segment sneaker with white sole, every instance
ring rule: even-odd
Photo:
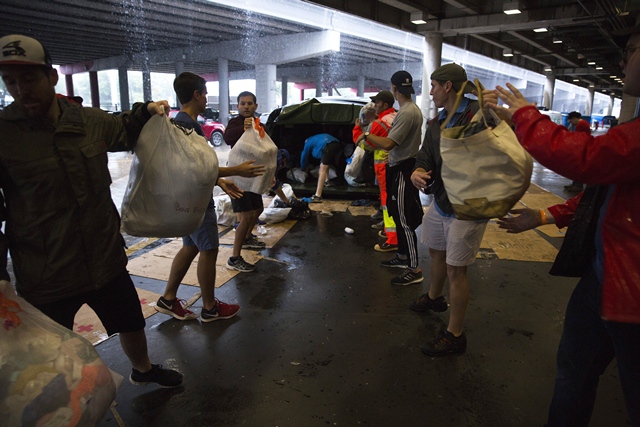
[[[416,284],[422,282],[424,278],[421,270],[418,272],[414,272],[410,269],[408,269],[400,275],[395,278],[391,280],[391,285],[404,286],[412,284]]]
[[[266,244],[264,242],[260,241],[253,237],[249,237],[251,238],[246,239],[242,246],[242,249],[255,249],[259,250],[264,249],[266,248]]]
[[[167,300],[161,296],[158,300],[154,308],[158,312],[172,316],[179,320],[193,320],[198,318],[198,315],[185,307],[186,301],[177,298],[173,300]]]
[[[398,250],[398,245],[396,244],[390,244],[386,242],[385,242],[381,244],[377,244],[374,246],[374,250],[380,252],[389,252]]]
[[[316,196],[318,195],[313,195],[310,200],[310,203],[321,203],[322,201],[322,197]]]
[[[397,268],[408,269],[408,260],[406,259],[402,259],[397,256],[387,261],[382,261],[380,264],[381,266],[386,267]]]
[[[256,266],[247,262],[240,256],[236,258],[232,257],[228,259],[226,266],[228,269],[236,270],[242,272],[252,272],[256,270]]]
[[[163,368],[162,365],[156,364],[152,364],[152,369],[146,372],[141,372],[133,368],[129,379],[132,384],[137,385],[145,385],[149,383],[155,383],[165,388],[177,387],[182,384],[182,380],[183,376],[178,371]]]
[[[212,322],[212,321],[229,319],[235,316],[239,311],[239,305],[233,304],[228,304],[223,302],[216,298],[216,305],[210,310],[202,309],[200,318],[202,322]]]

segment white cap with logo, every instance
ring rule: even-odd
[[[35,39],[22,35],[14,35],[3,36],[0,40],[0,65],[34,65],[51,66],[52,64],[49,54],[42,44]]]

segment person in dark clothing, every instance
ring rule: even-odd
[[[148,357],[144,318],[135,287],[126,269],[127,261],[118,212],[111,198],[107,152],[132,150],[144,125],[153,114],[163,114],[162,107],[170,108],[166,101],[134,105],[133,110],[115,117],[95,108],[84,108],[76,103],[56,97],[55,86],[59,78],[44,47],[35,39],[20,35],[10,35],[0,38],[0,73],[7,89],[15,101],[0,113],[0,217],[5,223],[5,233],[0,235],[0,250],[3,267],[0,271],[0,279],[9,280],[7,265],[7,250],[11,252],[18,293],[42,312],[65,327],[72,329],[75,315],[85,302],[95,311],[110,335],[118,333],[122,347],[133,366],[129,379],[134,384],[156,383],[164,387],[176,387],[182,383],[182,374],[151,363]]]

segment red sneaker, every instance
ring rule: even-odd
[[[160,297],[155,306],[155,310],[161,313],[169,315],[179,320],[193,320],[198,318],[198,315],[190,310],[184,307],[185,301],[177,298],[171,301]]]
[[[235,316],[239,311],[239,305],[233,304],[228,304],[221,301],[216,298],[216,304],[211,311],[202,309],[200,318],[202,322],[210,322],[218,320],[229,319]]]

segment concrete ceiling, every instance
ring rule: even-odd
[[[37,38],[47,45],[56,64],[93,67],[97,59],[104,65],[125,65],[132,69],[148,67],[153,71],[175,72],[174,59],[158,53],[180,50],[185,70],[203,74],[216,73],[220,46],[235,47],[239,53],[229,58],[229,71],[234,72],[252,71],[256,65],[245,57],[257,46],[267,49],[271,40],[282,41],[276,49],[287,49],[286,43],[295,44],[304,33],[326,30],[296,10],[286,11],[284,19],[265,12],[269,7],[262,6],[261,13],[254,12],[250,1],[87,0],[2,0],[1,34],[22,33]],[[598,88],[620,91],[620,85],[610,80],[609,75],[619,75],[619,52],[610,36],[613,30],[633,26],[640,10],[640,2],[627,0],[591,0],[563,1],[555,0],[521,0],[522,14],[509,16],[502,13],[503,1],[464,0],[326,0],[300,3],[304,5],[319,5],[378,22],[395,29],[421,34],[433,31],[442,32],[446,43],[543,74],[544,68],[550,66],[557,77],[570,82],[579,77],[583,86],[592,83]],[[323,68],[339,74],[341,68],[353,69],[363,65],[422,61],[421,53],[409,48],[403,51],[379,42],[380,33],[364,37],[343,33],[340,39],[340,50],[298,59],[285,65],[292,76],[298,69],[304,76],[304,70]],[[421,11],[427,18],[427,24],[411,24],[410,15]],[[504,48],[512,49],[516,56],[508,59],[502,56]],[[269,0],[268,5],[275,9],[285,0]],[[534,33],[533,28],[546,27],[547,33]],[[562,40],[562,44],[553,44],[553,37]],[[602,70],[588,65],[593,60]]]
[[[513,2],[500,0],[322,0],[313,2],[344,11],[408,31],[424,34],[434,31],[442,33],[446,43],[546,75],[545,68],[551,68],[557,78],[583,86],[595,85],[596,90],[608,89],[620,94],[622,86],[609,77],[613,75],[620,75],[620,52],[611,35],[612,31],[634,26],[640,11],[640,1],[622,0],[520,0],[520,14],[507,16],[503,11],[504,4]],[[411,13],[423,13],[428,23],[419,25],[410,22]],[[503,56],[504,49],[511,49],[515,55],[508,58]],[[532,30],[546,27],[547,32],[537,33]],[[562,41],[554,44],[554,39]]]

